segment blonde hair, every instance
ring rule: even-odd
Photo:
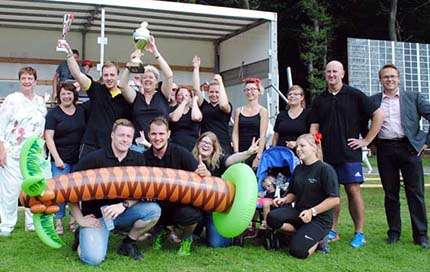
[[[323,161],[323,156],[321,142],[317,143],[315,136],[309,133],[307,134],[303,134],[298,137],[296,141],[297,142],[302,139],[307,141],[310,145],[312,145],[316,146],[316,156],[319,160]],[[321,141],[320,139],[319,141]]]
[[[203,138],[207,137],[211,140],[213,147],[213,151],[210,157],[206,162],[207,162],[210,169],[210,170],[214,170],[220,166],[220,161],[222,154],[223,156],[222,148],[220,144],[217,136],[213,132],[207,131],[199,136],[193,149],[192,153],[197,160],[200,154],[199,149],[198,147]]]
[[[159,70],[154,66],[152,65],[147,65],[144,67],[144,71],[147,72],[152,72],[154,75],[157,81],[159,80],[160,76]]]
[[[293,91],[298,90],[302,93],[303,97],[303,100],[301,102],[301,106],[303,109],[306,108],[305,92],[304,91],[302,87],[298,85],[293,85],[288,89],[287,94],[287,96],[289,92]],[[287,109],[289,108],[287,105]]]

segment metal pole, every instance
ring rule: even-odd
[[[105,9],[103,8],[101,8],[101,35],[98,39],[98,43],[100,44],[100,61],[98,65],[97,64],[97,69],[100,73],[101,76],[102,74],[102,67],[104,63],[104,47],[106,43],[107,45],[107,40],[105,37]]]
[[[271,84],[272,85],[270,85],[264,88],[266,89],[273,88],[283,100],[287,103],[288,103],[288,100],[277,87]]]
[[[291,67],[287,67],[287,78],[288,88],[290,88],[293,84],[291,71]]]

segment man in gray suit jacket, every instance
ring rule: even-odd
[[[386,217],[389,229],[387,243],[394,244],[399,241],[401,229],[400,203],[399,199],[400,185],[400,177],[399,172],[401,171],[412,224],[414,242],[423,248],[428,250],[427,221],[424,194],[424,177],[421,157],[421,153],[430,145],[430,131],[426,134],[420,128],[420,123],[421,116],[430,121],[430,106],[418,92],[406,92],[399,89],[400,76],[398,68],[391,63],[383,66],[379,72],[380,81],[383,87],[383,92],[374,95],[370,98],[375,104],[379,105],[385,114],[383,123],[377,138],[377,156],[378,168],[385,194],[385,205]]]

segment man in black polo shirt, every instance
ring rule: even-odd
[[[128,232],[118,249],[118,253],[132,258],[138,260],[143,258],[135,242],[155,225],[159,218],[161,213],[159,205],[155,202],[144,202],[136,200],[110,199],[111,200],[101,199],[103,200],[82,201],[80,208],[78,203],[70,203],[71,209],[74,217],[80,226],[79,233],[79,241],[75,233],[75,243],[79,243],[77,247],[79,255],[82,261],[90,265],[98,265],[105,259],[108,243],[110,233],[102,216],[100,207],[107,206],[104,210],[105,215],[111,216],[116,229]],[[144,160],[143,155],[135,151],[129,150],[133,140],[135,130],[133,124],[129,121],[125,119],[118,119],[113,125],[111,136],[111,145],[90,153],[81,159],[76,167],[78,171],[90,169],[119,166],[140,166],[144,165]]]
[[[360,190],[360,184],[364,181],[362,165],[361,166],[362,154],[361,148],[366,146],[375,138],[382,124],[383,116],[383,112],[363,93],[359,90],[342,83],[345,72],[342,64],[337,61],[330,61],[326,67],[326,79],[328,88],[313,101],[311,113],[311,133],[322,132],[322,144],[324,161],[330,164],[335,168],[339,180],[339,184],[343,184],[347,193],[349,210],[355,225],[355,235],[350,245],[356,248],[363,246],[366,242],[364,234],[364,204]],[[329,235],[331,241],[339,240],[339,236],[336,232],[340,208],[339,204],[335,210],[334,223]],[[367,123],[370,118],[372,120],[369,132],[361,140],[359,137],[363,122]]]
[[[77,62],[73,57],[72,51],[69,44],[66,41],[62,40],[58,42],[60,46],[65,48],[69,51],[66,56],[69,69],[71,73],[80,85],[82,90],[86,91],[90,100],[90,115],[87,123],[87,127],[82,140],[82,145],[80,157],[82,157],[90,152],[103,147],[109,146],[111,141],[110,136],[112,125],[115,120],[122,118],[130,119],[129,105],[124,98],[121,89],[117,88],[117,83],[119,76],[119,70],[117,66],[110,62],[105,62],[102,69],[102,74],[103,84],[96,82],[80,71],[80,68]]]
[[[144,154],[146,165],[151,166],[178,169],[190,171],[194,171],[201,176],[210,176],[210,173],[202,161],[197,162],[191,153],[181,146],[168,142],[170,135],[167,119],[161,117],[157,117],[149,122],[149,138],[152,146]],[[176,225],[182,229],[182,239],[178,255],[183,256],[191,255],[192,234],[201,216],[201,211],[189,205],[184,205],[176,203],[161,202],[162,214],[159,224],[163,226]],[[154,249],[161,249],[166,235],[164,230],[157,234],[153,246]]]

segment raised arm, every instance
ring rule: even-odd
[[[195,94],[198,98],[198,105],[201,106],[201,103],[202,105],[204,99],[200,88],[200,75],[199,70],[201,63],[200,57],[198,56],[194,56],[192,61],[193,67],[193,89]]]
[[[130,73],[128,69],[124,69],[121,74],[120,77],[119,83],[119,87],[122,91],[122,94],[127,102],[131,104],[132,103],[133,103],[136,97],[136,91],[132,88],[129,85]],[[130,56],[130,61],[136,58],[140,58],[142,54],[139,50],[135,50]]]
[[[186,105],[191,102],[187,101],[189,100],[184,99],[176,108],[176,109],[169,114],[170,121],[174,122],[178,122],[179,120],[182,116],[185,110]]]
[[[145,51],[149,52],[157,61],[163,76],[163,83],[161,89],[162,92],[165,98],[168,100],[172,89],[173,79],[173,73],[170,67],[158,50],[155,41],[155,37],[151,36],[145,48]]]
[[[67,50],[66,59],[67,59],[67,63],[69,70],[74,78],[75,78],[80,85],[83,90],[87,91],[90,87],[91,81],[85,74],[80,71],[80,69],[79,65],[75,59],[71,48],[67,41],[63,40],[59,40],[58,43],[59,47],[68,49]]]
[[[225,87],[223,83],[223,80],[220,74],[215,74],[213,78],[214,81],[218,82],[219,86],[219,105],[221,110],[226,113],[230,113],[232,109],[231,109]]]
[[[196,96],[195,95],[192,99],[191,113],[191,117],[192,121],[197,122],[201,122],[202,118],[202,112],[200,110],[198,103],[198,97]]]

